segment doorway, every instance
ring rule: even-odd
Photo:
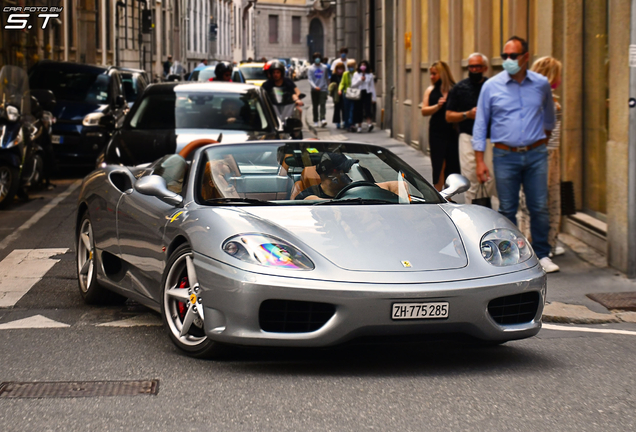
[[[319,18],[315,18],[310,21],[309,38],[309,44],[308,42],[309,51],[308,58],[312,58],[314,52],[320,52],[325,57],[324,46],[324,28],[322,23]]]

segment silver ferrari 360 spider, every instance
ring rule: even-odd
[[[455,204],[449,198],[467,188],[467,180],[457,174],[448,178],[446,189],[440,193],[393,153],[376,145],[319,141],[263,141],[256,143],[189,145],[179,154],[170,154],[148,165],[133,167],[107,165],[89,174],[82,185],[77,214],[77,263],[80,292],[88,303],[97,303],[113,292],[135,300],[160,312],[169,336],[176,346],[194,357],[212,356],[224,345],[320,347],[337,344],[360,337],[383,337],[462,334],[491,344],[529,337],[539,333],[546,291],[546,276],[529,243],[513,224],[504,217],[485,207]]]

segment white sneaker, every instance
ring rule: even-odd
[[[359,125],[357,128],[357,132],[359,133],[363,130],[362,129]]]
[[[321,123],[322,127],[326,127],[327,125],[327,121],[324,119],[322,119]]]
[[[317,122],[315,122],[314,121],[313,126],[317,128],[318,126],[319,128],[319,123]]]
[[[552,261],[549,257],[545,257],[541,259],[540,258],[540,263],[546,273],[558,272],[560,270],[559,266],[552,262]]]
[[[550,258],[557,256],[559,256],[565,254],[565,250],[564,248],[560,246],[555,246],[557,247],[553,248],[549,255]]]

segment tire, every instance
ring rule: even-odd
[[[12,166],[2,164],[4,165],[0,165],[0,209],[5,209],[12,203],[20,184],[20,174],[19,169]]]
[[[34,155],[34,159],[33,163],[34,165],[34,171],[33,176],[30,183],[30,189],[34,190],[38,190],[42,189],[44,182],[44,178],[45,174],[44,169],[44,159],[42,153],[39,152]]]
[[[176,249],[169,258],[162,280],[162,290],[161,313],[163,322],[170,338],[176,347],[190,356],[198,358],[208,358],[217,357],[226,351],[226,346],[209,339],[205,334],[203,322],[203,307],[197,294],[200,294],[199,287],[192,259],[192,250],[189,245],[183,244]],[[188,326],[185,332],[183,332],[184,324]]]
[[[78,275],[78,284],[81,296],[87,304],[107,304],[112,303],[115,298],[119,299],[120,297],[99,284],[96,277],[98,261],[95,251],[94,240],[91,220],[87,211],[82,217],[76,237],[76,259]]]

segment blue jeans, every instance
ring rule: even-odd
[[[550,228],[548,206],[548,148],[544,145],[526,152],[513,152],[496,148],[493,149],[493,162],[496,186],[500,203],[499,208],[499,213],[506,217],[516,225],[516,214],[518,209],[520,186],[523,185],[526,198],[526,202],[530,215],[532,246],[539,259],[549,256],[551,248],[548,242],[548,236]]]
[[[344,128],[348,128],[352,126],[353,122],[353,114],[354,106],[356,101],[347,99],[343,94],[344,104]]]

